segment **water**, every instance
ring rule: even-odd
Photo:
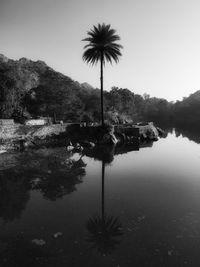
[[[200,266],[200,260],[199,248],[200,242],[200,133],[180,130],[169,133],[167,137],[151,144],[145,144],[138,152],[136,146],[132,152],[126,147],[119,150],[96,151],[95,155],[88,154],[83,156],[77,154],[71,155],[64,148],[44,149],[20,153],[0,154],[0,266],[18,267],[41,266],[67,266],[71,267],[90,266],[128,267],[133,266]]]

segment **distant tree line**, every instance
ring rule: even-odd
[[[0,118],[12,118],[20,122],[29,118],[46,117],[50,117],[67,122],[101,122],[101,91],[92,87],[86,83],[81,84],[62,74],[55,71],[51,68],[41,61],[33,61],[23,58],[17,61],[11,60],[2,61],[0,57]],[[166,100],[150,96],[146,94],[142,95],[136,94],[131,90],[124,88],[112,87],[110,91],[103,91],[104,105],[104,120],[113,123],[122,123],[146,121],[151,121],[161,124],[175,124],[195,126],[200,124],[200,90],[183,99],[174,103]]]
[[[101,117],[100,110],[100,89],[83,88],[77,83],[72,83],[67,88],[64,86],[57,86],[55,89],[55,84],[51,82],[47,84],[39,86],[28,91],[21,90],[15,86],[15,82],[1,73],[0,78],[0,118],[13,118],[17,120],[21,120],[26,118],[44,116],[56,117],[58,119],[68,122],[79,122],[83,121],[90,122],[99,122]],[[146,94],[142,96],[124,88],[113,87],[109,92],[104,91],[104,104],[105,120],[114,123],[120,123],[144,121],[153,121],[159,123],[174,123],[194,125],[200,123],[200,90],[181,101],[173,103],[166,100],[150,96]]]

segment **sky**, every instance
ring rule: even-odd
[[[100,87],[99,73],[100,69],[99,65],[93,66],[87,65],[82,59],[84,42],[82,41],[86,36],[88,30],[99,23],[111,24],[121,38],[120,43],[123,47],[122,56],[118,64],[113,63],[113,65],[106,64],[104,72],[104,88],[109,91],[113,85],[122,88],[127,88],[135,93],[142,94],[146,93],[156,97],[164,98],[170,101],[180,100],[184,97],[200,89],[200,0],[194,0],[0,0],[0,52],[9,58],[16,59],[26,57],[32,60],[44,60],[47,65],[81,83],[85,81],[95,87]]]

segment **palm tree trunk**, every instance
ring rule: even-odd
[[[102,126],[104,126],[104,115],[103,100],[103,54],[101,51],[101,58],[100,65],[101,63],[100,70],[100,78],[101,88],[100,86],[101,92],[101,118]]]
[[[104,222],[105,216],[105,195],[104,197],[105,191],[104,184],[105,180],[104,182],[105,178],[105,163],[106,162],[102,161],[102,219]]]

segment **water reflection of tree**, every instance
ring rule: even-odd
[[[0,247],[0,254],[2,255],[0,258],[0,266],[3,267],[20,267],[47,266],[46,261],[47,263],[47,260],[57,256],[56,251],[51,249],[49,245],[43,246],[37,246],[34,244],[30,242],[31,236],[27,235],[19,236],[21,235],[13,235],[13,236],[8,238],[8,237],[1,238]]]
[[[87,240],[91,243],[93,248],[96,248],[98,252],[105,255],[111,253],[121,241],[120,237],[123,233],[122,232],[122,226],[118,218],[119,217],[109,216],[105,215],[105,164],[106,164],[104,160],[102,160],[102,195],[101,216],[96,216],[89,218],[89,219],[86,224],[86,227],[89,233]]]
[[[4,221],[11,221],[16,218],[20,216],[22,211],[24,210],[29,199],[29,191],[31,188],[30,184],[25,174],[22,174],[19,169],[18,169],[14,171],[12,169],[10,170],[5,170],[4,172],[0,171],[0,217],[2,217]]]
[[[85,150],[84,152],[86,156],[91,157],[98,160],[102,160],[106,163],[110,163],[114,160],[114,156],[120,154],[124,154],[133,151],[139,151],[140,146],[141,147],[145,147],[152,146],[153,144],[153,142],[140,142],[139,139],[135,139],[135,142],[133,143],[126,143],[118,145],[110,145],[106,146],[104,145],[100,146],[96,146],[92,149]]]
[[[181,134],[183,137],[187,137],[189,140],[193,141],[198,144],[200,143],[200,129],[198,128],[193,128],[189,127],[191,128],[184,127],[186,128],[182,127],[179,127],[175,128],[175,133],[176,137],[179,137]]]
[[[13,157],[9,158],[8,162],[3,167],[0,171],[0,217],[5,221],[11,221],[14,219],[19,217],[25,208],[28,201],[29,200],[30,190],[37,190],[41,192],[45,198],[52,200],[59,198],[76,190],[76,184],[81,183],[82,179],[85,174],[85,165],[82,159],[76,160],[72,160],[65,150],[63,154],[59,151],[51,150],[44,150],[42,151],[37,151],[19,154],[13,154]]]
[[[42,167],[40,174],[40,176],[35,179],[32,183],[33,185],[33,189],[39,190],[43,195],[46,199],[55,200],[64,196],[64,195],[69,194],[76,190],[76,184],[82,183],[82,178],[85,174],[85,165],[81,157],[78,161],[70,159],[64,160],[66,161],[61,161],[55,158],[48,160],[48,164],[46,165],[47,162],[44,162],[41,167]]]

